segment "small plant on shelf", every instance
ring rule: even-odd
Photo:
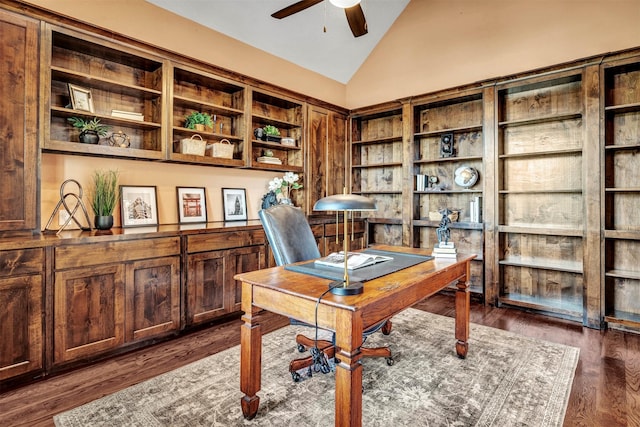
[[[101,229],[108,229],[112,227],[113,223],[113,212],[119,199],[118,178],[120,173],[116,170],[108,170],[106,171],[94,171],[92,178],[93,182],[93,187],[90,193],[91,201],[91,206],[94,212],[95,218],[94,223],[96,228]]]
[[[101,124],[99,119],[95,117],[89,120],[78,117],[71,117],[67,119],[71,124],[74,127],[80,130],[80,137],[79,135],[80,142],[86,143],[97,144],[100,137],[105,137],[111,126]]]
[[[185,128],[189,129],[198,130],[204,130],[204,127],[213,127],[213,120],[210,114],[201,112],[194,111],[185,117]]]
[[[267,125],[263,127],[265,134],[269,136],[280,136],[280,133],[279,129],[272,125]]]

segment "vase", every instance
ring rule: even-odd
[[[94,225],[96,229],[101,230],[108,230],[112,228],[113,226],[113,217],[112,215],[106,216],[102,216],[96,215],[94,218]]]
[[[79,136],[79,140],[81,143],[94,144],[98,144],[100,138],[96,131],[88,130],[84,130],[86,131],[81,132]]]

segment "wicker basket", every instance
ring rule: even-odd
[[[228,139],[223,139],[217,143],[211,144],[211,155],[212,157],[232,159],[233,158],[234,146]]]
[[[182,139],[180,142],[180,153],[185,154],[205,156],[206,143],[199,134],[195,134],[188,138]]]

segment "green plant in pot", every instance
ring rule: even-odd
[[[101,124],[99,119],[95,117],[89,120],[77,117],[71,117],[67,119],[71,124],[74,127],[80,130],[79,140],[81,143],[98,144],[100,137],[105,137],[111,126]]]
[[[109,230],[113,225],[113,212],[119,199],[119,189],[118,184],[119,172],[114,170],[109,170],[105,171],[95,171],[92,177],[93,183],[93,187],[90,193],[91,201],[91,205],[95,215],[94,222],[95,228],[101,230]]]
[[[281,138],[279,129],[276,127],[272,125],[265,125],[263,129],[266,136],[267,141],[271,141],[280,142]]]
[[[210,114],[201,112],[194,111],[185,117],[185,128],[203,131],[205,130],[205,127],[213,127],[213,120]]]

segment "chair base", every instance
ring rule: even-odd
[[[324,340],[320,340],[316,341],[300,334],[296,336],[296,343],[300,352],[306,351],[310,348],[315,346],[329,359],[333,359],[338,349],[330,341]],[[302,380],[300,373],[306,369],[310,369],[313,365],[313,359],[311,355],[293,360],[290,363],[289,370],[295,382]],[[361,347],[360,351],[363,357],[384,357],[388,365],[391,366],[395,363],[389,347],[376,347],[372,348],[366,347]],[[391,331],[392,326],[391,321],[386,321],[381,330],[384,335],[388,335]]]

